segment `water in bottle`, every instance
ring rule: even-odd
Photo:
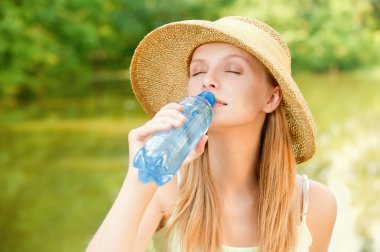
[[[215,97],[211,92],[205,91],[196,96],[191,96],[178,103],[184,106],[184,110],[182,112],[187,119],[185,123],[179,128],[174,128],[164,131],[158,131],[150,138],[146,142],[142,148],[136,154],[133,164],[135,168],[139,169],[138,174],[140,181],[144,183],[154,182],[159,186],[163,185],[172,179],[174,175],[178,170],[187,156],[195,147],[201,138],[207,131],[211,123],[213,114],[212,109],[215,103]]]

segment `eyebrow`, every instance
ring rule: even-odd
[[[205,63],[204,62],[206,61],[202,59],[194,59],[193,61],[193,58],[190,62],[190,64],[197,62]]]
[[[248,59],[242,55],[241,54],[237,54],[233,53],[235,54],[230,54],[224,57],[225,58],[227,59],[232,58],[239,58],[244,60],[249,63],[250,63],[249,59]]]

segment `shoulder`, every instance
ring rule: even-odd
[[[310,180],[310,185],[308,193],[308,200],[309,206],[307,216],[307,224],[309,228],[313,238],[313,243],[310,251],[327,251],[328,246],[332,233],[336,218],[337,208],[337,202],[335,196],[331,190],[326,186],[318,182]]]
[[[327,221],[335,221],[336,214],[337,208],[337,204],[335,196],[331,190],[326,186],[318,182],[309,179],[309,189],[308,193],[309,203],[308,217],[310,217],[310,220],[323,218]]]

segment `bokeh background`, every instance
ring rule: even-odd
[[[314,115],[318,129],[318,149],[314,158],[299,167],[299,172],[327,184],[334,192],[338,201],[338,218],[331,245],[331,251],[380,251],[380,199],[380,0],[374,0],[183,0],[0,0],[0,251],[14,252],[29,251],[83,251],[102,221],[116,196],[127,171],[128,155],[127,137],[129,130],[145,122],[147,118],[133,96],[128,77],[130,59],[136,46],[146,33],[167,22],[185,19],[215,19],[227,15],[246,15],[258,18],[275,27],[290,45],[294,75]]]

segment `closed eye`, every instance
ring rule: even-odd
[[[191,75],[192,76],[198,76],[196,75],[207,73],[205,72],[197,72]]]
[[[226,72],[240,75],[242,73],[235,71],[226,71]]]

